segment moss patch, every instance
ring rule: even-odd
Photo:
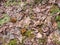
[[[60,12],[59,8],[57,7],[59,6],[53,5],[51,9],[50,8],[50,12],[52,15],[58,13],[56,12]]]
[[[0,20],[0,25],[4,25],[3,24],[8,22],[9,20],[10,22],[10,18],[7,14],[3,14],[4,17],[1,19]]]
[[[11,39],[8,45],[17,45],[17,40],[15,39],[12,40]]]

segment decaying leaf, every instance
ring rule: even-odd
[[[12,23],[16,23],[17,19],[15,17],[11,17],[10,20]]]
[[[20,30],[23,35],[26,31],[26,29],[24,28]]]

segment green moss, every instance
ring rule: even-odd
[[[42,43],[45,41],[43,39],[39,39],[39,42]]]
[[[8,2],[4,3],[5,6],[7,6],[11,5],[10,1],[6,1]]]
[[[19,0],[20,1],[13,0],[9,0],[4,3],[4,5],[8,7],[8,6],[13,5],[19,5],[21,1]]]
[[[60,40],[59,42],[58,38],[52,41],[55,42],[53,43],[60,45]]]
[[[60,28],[60,15],[56,16],[55,20],[56,20],[58,28],[59,30]]]
[[[60,45],[60,41],[55,42]]]
[[[42,34],[43,32],[41,28],[40,27],[38,31]]]
[[[58,39],[60,38],[56,35],[53,35],[53,42],[56,44],[60,45],[60,41]]]
[[[59,21],[57,22],[58,28],[60,28],[60,22]]]
[[[8,45],[17,45],[17,40],[15,39],[12,40],[11,39]]]
[[[60,21],[60,15],[58,16],[56,16],[56,21]]]
[[[59,6],[53,5],[51,9],[50,8],[50,12],[52,15],[58,13],[56,12],[60,12],[59,8],[57,7]]]
[[[35,2],[34,0],[35,4],[40,3],[42,3],[43,0],[35,0]]]
[[[31,32],[33,31],[29,30],[25,32],[25,35],[29,37],[31,36]]]
[[[10,18],[7,14],[3,14],[4,17],[1,19],[0,20],[0,25],[4,25],[3,24],[8,22],[10,19]]]
[[[43,45],[47,45],[46,44],[47,39],[45,38],[41,38],[40,40],[39,38],[39,43]]]

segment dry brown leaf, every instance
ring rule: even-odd
[[[20,30],[23,35],[26,31],[26,29],[24,28]]]
[[[17,19],[15,17],[11,17],[10,20],[11,22],[16,23]]]

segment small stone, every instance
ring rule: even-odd
[[[10,37],[10,39],[14,39],[14,35],[11,34]]]
[[[36,38],[42,38],[42,34],[38,33],[36,34]]]
[[[36,8],[36,11],[39,12],[40,12],[40,10],[37,6]]]
[[[40,10],[38,7],[37,7],[32,10],[36,13],[37,11],[39,14]]]
[[[24,1],[23,3],[22,1],[20,6],[23,7],[25,5]]]
[[[60,7],[60,3],[58,3],[59,8]]]
[[[60,8],[60,0],[56,0],[56,2]]]
[[[23,22],[23,27],[27,27],[26,28],[29,26],[31,18],[30,20],[30,17],[26,17]]]

